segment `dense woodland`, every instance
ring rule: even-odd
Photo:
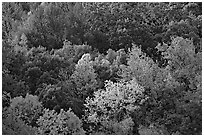
[[[55,3],[43,2],[32,3],[24,2],[2,2],[2,9],[2,130],[2,134],[11,134],[20,135],[25,134],[68,135],[79,134],[92,135],[96,134],[107,135],[139,135],[189,135],[202,134],[202,41],[202,3],[187,2],[177,3],[172,2],[150,3],[129,2],[119,3],[106,2],[100,3],[59,2]]]

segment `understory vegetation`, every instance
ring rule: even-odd
[[[72,2],[67,3],[59,2],[2,2],[2,134],[9,135],[105,135],[202,135],[202,10],[202,3],[194,2],[162,2],[158,3],[134,2],[115,3],[107,2],[88,3]]]

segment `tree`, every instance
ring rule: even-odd
[[[76,85],[77,91],[78,96],[83,100],[85,100],[86,97],[91,95],[94,90],[97,89],[97,83],[96,78],[97,76],[95,72],[94,73],[93,62],[92,63],[91,58],[90,54],[84,54],[80,60],[78,62],[75,67],[76,67],[75,70],[72,75],[71,78]]]
[[[38,129],[38,133],[41,135],[81,135],[85,134],[85,132],[81,126],[82,126],[82,124],[80,120],[71,110],[65,111],[62,109],[61,109],[59,114],[58,114],[53,110],[45,109],[44,112],[43,116],[42,116],[38,119],[38,123],[40,127]]]
[[[27,124],[32,126],[36,126],[36,122],[38,118],[41,113],[42,107],[41,103],[38,101],[38,97],[27,94],[25,98],[21,97],[22,96],[14,98],[11,101],[10,107],[8,108],[8,112],[11,114],[13,114],[22,120]]]
[[[140,123],[140,121],[135,120],[135,116],[133,116],[134,113],[138,113],[140,110],[140,105],[141,105],[149,98],[143,94],[144,90],[144,88],[137,83],[135,78],[132,80],[127,82],[123,81],[115,83],[106,80],[105,89],[101,89],[95,92],[93,98],[88,97],[86,100],[86,105],[85,103],[86,108],[87,108],[85,117],[86,117],[88,123],[94,123],[96,127],[94,131],[97,135],[97,132],[102,132],[105,134],[133,134],[133,130],[138,130],[138,126]],[[135,128],[137,129],[132,129]]]
[[[169,66],[173,77],[180,83],[182,88],[184,89],[178,88],[178,92],[180,92],[182,96],[179,98],[179,102],[176,101],[176,107],[178,111],[176,111],[176,115],[170,115],[169,117],[171,118],[176,116],[176,117],[181,119],[180,125],[179,128],[174,129],[174,128],[170,131],[172,132],[172,130],[175,132],[176,130],[183,134],[200,134],[201,132],[201,122],[200,124],[201,116],[201,89],[200,85],[201,79],[201,56],[200,52],[196,53],[195,50],[195,45],[194,45],[192,40],[185,39],[180,37],[176,37],[172,42],[171,46],[165,49],[158,47],[158,49],[162,51],[165,58],[169,59]],[[175,123],[174,124],[171,123],[166,125],[173,127]],[[200,79],[199,82],[196,80]],[[192,112],[196,112],[197,113],[192,113]],[[177,117],[180,116],[182,117]]]

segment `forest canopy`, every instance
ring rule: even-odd
[[[2,135],[107,135],[202,135],[202,2],[197,2],[2,2]]]

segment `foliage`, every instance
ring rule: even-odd
[[[103,88],[104,86],[104,81],[107,80],[111,79],[112,75],[110,65],[111,65],[109,61],[104,57],[100,54],[99,55],[95,55],[97,56],[95,57],[93,63],[93,67],[95,71],[96,75],[97,73],[97,78],[98,86],[99,88]]]
[[[168,135],[169,133],[164,129],[165,128],[160,126],[160,128],[158,125],[152,124],[150,125],[149,126],[149,127],[140,126],[139,131],[140,135]]]
[[[101,36],[104,40],[108,41],[102,45],[104,45],[108,44],[110,49],[118,50],[121,48],[129,49],[127,48],[130,47],[132,42],[136,42],[136,44],[145,46],[146,42],[142,41],[142,39],[145,39],[149,42],[153,42],[150,32],[146,27],[145,24],[142,24],[143,20],[141,15],[137,12],[136,13],[138,7],[133,9],[130,3],[113,3],[107,2],[105,3],[85,3],[85,10],[87,10],[87,14],[88,21],[91,25],[90,33],[97,31],[101,33],[102,33]],[[94,15],[92,16],[88,15],[90,14]],[[102,50],[99,49],[100,51],[104,51]]]
[[[36,128],[29,126],[22,120],[17,116],[16,117],[15,113],[10,113],[3,111],[2,128],[2,134],[5,135],[35,135],[37,130]]]
[[[32,126],[36,126],[36,122],[39,116],[42,112],[42,106],[40,102],[38,101],[38,97],[36,96],[31,95],[27,94],[25,98],[21,97],[22,96],[14,98],[11,101],[10,107],[8,109],[8,113],[15,116],[26,123],[27,124]]]
[[[134,111],[140,111],[140,105],[142,105],[148,98],[143,94],[144,90],[144,88],[139,85],[138,84],[134,78],[133,80],[132,80],[128,82],[122,82],[114,83],[110,81],[108,81],[105,85],[105,89],[103,90],[99,90],[94,93],[94,97],[93,99],[88,97],[86,100],[86,104],[85,105],[88,109],[86,115],[89,123],[90,122],[94,122],[96,125],[101,124],[102,127],[101,127],[103,131],[108,133],[109,134],[132,134],[133,123],[131,115]],[[126,120],[130,121],[130,127],[127,127],[122,130],[119,125],[121,125],[122,126],[120,122],[125,122]],[[127,132],[125,129],[128,128]],[[113,121],[113,124],[109,124],[112,123]]]
[[[105,2],[101,3],[84,3],[85,7],[87,22],[91,26],[88,33],[91,38],[97,42],[89,42],[87,43],[97,48],[100,52],[104,52],[110,48],[114,50],[118,50],[122,48],[126,50],[131,47],[133,43],[141,47],[142,51],[146,53],[155,61],[159,61],[161,64],[165,65],[165,60],[161,59],[160,53],[157,53],[155,48],[157,45],[157,43],[171,43],[171,36],[179,36],[187,38],[193,38],[195,43],[199,43],[201,37],[200,33],[202,24],[201,23],[201,3],[171,3],[167,2],[155,3],[148,3],[144,2],[132,3],[124,2],[126,3],[118,3]],[[99,40],[98,39],[96,33],[97,31],[100,35]],[[101,48],[102,45],[105,48]],[[200,47],[197,48],[200,49]]]
[[[136,78],[139,83],[140,84],[145,87],[148,88],[153,82],[151,81],[153,76],[152,71],[153,71],[154,63],[152,60],[145,56],[146,55],[142,53],[141,49],[134,46],[129,56],[130,56],[128,60],[128,63],[127,63],[131,72],[133,73],[129,75],[131,75]]]
[[[45,109],[44,112],[43,116],[42,116],[38,119],[38,123],[40,127],[38,129],[39,134],[41,135],[45,134],[43,135],[81,135],[85,134],[85,133],[81,126],[82,126],[82,124],[80,120],[71,110],[65,111],[62,109],[61,108],[60,113],[57,113],[53,110]]]
[[[25,82],[22,78],[23,66],[26,60],[25,55],[26,50],[22,48],[19,49],[16,44],[14,46],[10,40],[3,40],[2,45],[2,82],[2,90],[5,91],[10,94],[12,98],[18,96],[25,96],[28,91],[28,87]]]
[[[97,77],[94,71],[92,63],[90,54],[84,54],[81,59],[80,59],[76,65],[75,71],[73,73],[71,77],[71,78],[74,82],[76,85],[77,92],[78,96],[84,100],[89,94],[90,96],[90,92],[95,90],[97,87],[96,88],[97,83],[96,78]]]
[[[56,84],[58,83],[60,78],[59,75],[60,71],[65,68],[69,69],[70,71],[71,67],[70,68],[71,61],[67,60],[64,60],[64,58],[50,52],[46,51],[46,49],[42,47],[37,47],[39,48],[32,48],[27,52],[26,56],[27,60],[25,64],[24,65],[24,79],[28,85],[30,89],[30,91],[34,94],[38,87],[42,86],[43,82],[45,84]]]
[[[139,84],[143,86],[146,90],[151,90],[152,92],[162,90],[167,87],[170,88],[172,88],[179,85],[180,84],[173,79],[175,78],[172,78],[172,74],[169,71],[168,65],[166,68],[161,68],[150,58],[146,56],[146,54],[141,51],[141,49],[135,46],[134,45],[132,49],[129,53],[129,57],[127,59],[127,66],[124,65],[119,68],[121,68],[121,72],[119,74],[125,79],[130,79],[133,77],[137,80]]]
[[[42,46],[45,47],[51,50],[52,48],[57,49],[62,47],[63,46],[63,42],[66,38],[67,39],[73,43],[78,44],[82,44],[83,40],[83,32],[85,28],[81,16],[79,16],[81,12],[80,4],[76,4],[72,5],[71,3],[42,3],[38,6],[37,6],[35,10],[31,11],[27,18],[28,19],[23,22],[23,24],[19,30],[21,32],[25,33],[28,39],[28,41],[32,44],[29,46],[34,47]]]
[[[58,120],[63,121],[58,115],[68,116],[72,115],[79,125],[75,126],[83,132],[73,132],[86,134],[81,127],[85,129],[87,134],[202,134],[202,128],[202,43],[202,2],[125,2],[121,3],[111,2],[94,2],[89,3],[83,2],[36,2],[2,2],[2,82],[3,134],[36,134],[37,126],[42,134],[71,134],[66,127],[60,128],[56,125],[62,123],[52,123],[56,115]],[[50,110],[44,110],[47,114],[41,118],[50,122],[39,121],[40,127],[36,122],[39,117],[43,115],[41,111],[44,107]],[[50,113],[51,120],[46,119]],[[46,124],[53,124],[49,128]]]
[[[3,18],[2,23],[2,39],[6,39],[8,38],[9,40],[12,36],[12,34],[16,31],[17,31],[18,26],[20,25],[21,21],[23,21],[26,15],[26,11],[23,8],[23,3],[17,2],[3,2],[2,5],[2,20]]]
[[[177,115],[176,116],[177,118],[180,114],[182,116],[181,121],[181,127],[178,128],[178,131],[183,134],[192,134],[194,131],[194,134],[200,134],[201,132],[201,128],[198,128],[198,125],[201,125],[200,119],[202,119],[201,116],[201,100],[202,96],[200,84],[201,82],[201,69],[202,71],[201,64],[201,54],[195,52],[195,47],[192,41],[180,37],[176,37],[172,42],[171,46],[167,47],[168,48],[162,49],[161,47],[157,47],[163,52],[164,57],[168,59],[169,61],[169,65],[172,75],[178,82],[182,84],[183,90],[182,88],[178,88],[178,90],[181,94],[182,96],[178,98],[180,102],[176,102]],[[193,113],[188,113],[189,111],[194,112],[197,114]],[[198,83],[197,78],[199,78],[199,82]],[[191,122],[189,122],[189,117],[191,120]],[[189,124],[186,124],[188,120]],[[191,107],[194,106],[193,108]],[[193,123],[195,122],[196,124]]]
[[[146,104],[144,108],[143,115],[147,117],[151,121],[145,121],[150,124],[155,121],[159,121],[164,124],[170,134],[178,132],[182,134],[192,134],[191,129],[193,127],[195,127],[196,132],[193,133],[197,134],[201,133],[197,127],[197,125],[193,125],[193,121],[197,121],[198,125],[202,124],[198,122],[201,118],[201,110],[199,113],[199,109],[201,106],[201,95],[200,88],[195,88],[200,86],[196,79],[200,76],[201,68],[200,53],[195,53],[195,47],[192,41],[180,37],[176,37],[178,38],[173,39],[172,43],[169,47],[166,43],[163,46],[159,45],[156,47],[162,52],[162,56],[168,61],[168,65],[164,68],[161,68],[156,64],[136,47],[135,46],[129,54],[127,66],[122,67],[122,73],[123,78],[127,79],[131,79],[133,77],[137,79],[138,83],[144,86],[146,93],[151,97],[150,102]],[[195,106],[195,111],[197,112],[195,119],[189,118],[192,120],[191,127],[183,124],[188,120],[185,118],[193,116],[189,113],[184,113],[192,109],[191,105]],[[174,124],[172,116],[173,117],[178,120]],[[194,102],[196,99],[197,103]],[[188,130],[186,129],[188,126]]]
[[[54,111],[59,112],[61,108],[62,109],[66,111],[70,108],[72,109],[75,114],[79,117],[81,117],[83,113],[83,108],[84,108],[83,104],[83,100],[79,99],[75,85],[72,84],[71,81],[67,80],[61,82],[56,85],[47,85],[45,84],[42,88],[38,88],[37,92],[38,92],[40,100],[45,108],[47,108],[51,110],[56,110]]]
[[[2,80],[3,81],[2,84],[2,90],[10,94],[12,98],[13,97],[20,96],[25,96],[26,94],[27,92],[28,94],[29,89],[28,91],[28,86],[26,85],[24,81],[20,80],[20,81],[12,75],[8,74],[8,72],[4,72],[6,73],[3,73]]]
[[[3,91],[2,94],[2,107],[4,108],[10,106],[10,102],[11,98],[10,93],[8,93],[5,91]]]
[[[36,134],[37,129],[36,128],[36,122],[42,112],[42,106],[40,102],[38,101],[38,97],[27,94],[25,98],[19,97],[14,98],[12,99],[9,107],[7,109],[6,106],[3,110],[2,121],[3,121],[2,126],[3,134],[10,135],[29,135]]]

